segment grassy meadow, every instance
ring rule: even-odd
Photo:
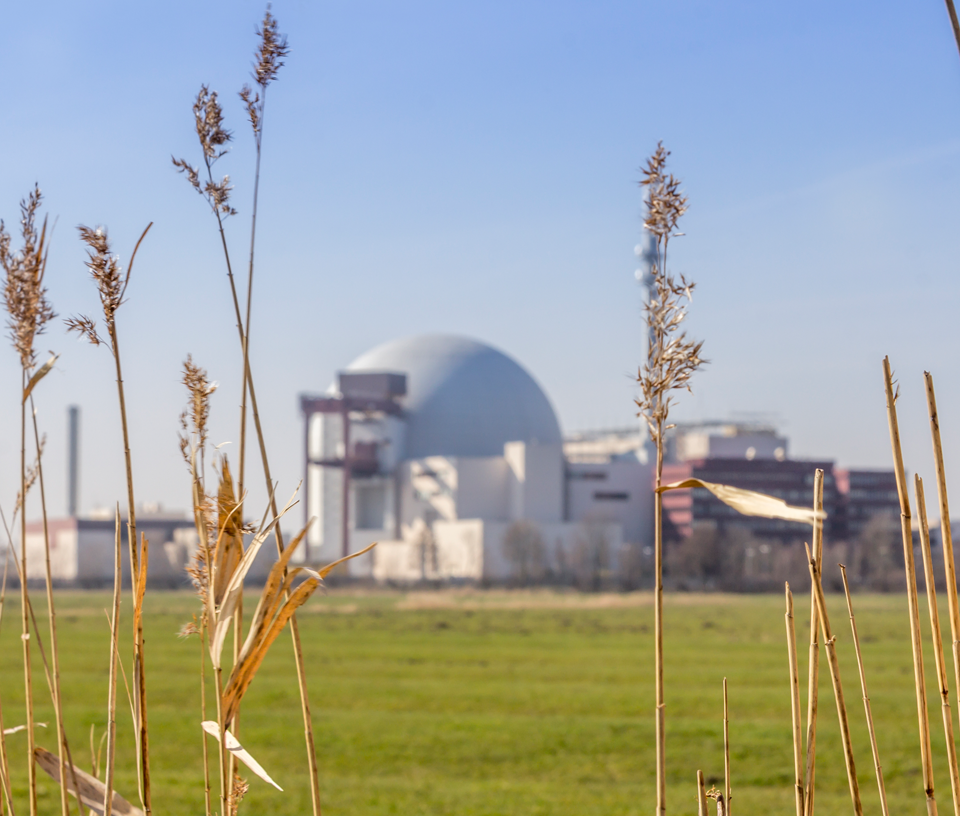
[[[547,592],[456,591],[402,594],[332,590],[311,600],[300,614],[326,814],[650,814],[655,806],[652,595],[582,595]],[[668,595],[665,602],[668,810],[678,814],[696,813],[695,770],[722,786],[721,680],[729,678],[734,814],[793,813],[790,705],[782,596]],[[151,758],[156,813],[203,813],[199,699],[199,641],[176,636],[199,605],[190,593],[152,593],[146,596],[146,643]],[[925,813],[905,596],[855,596],[855,607],[892,812]],[[286,791],[283,795],[252,776],[244,808],[251,813],[306,813],[311,805],[290,636],[285,633],[270,653],[244,704],[239,732],[242,742]],[[62,685],[71,751],[77,766],[90,768],[90,727],[98,743],[106,720],[109,593],[61,592],[58,598]],[[819,814],[851,812],[829,674],[821,657],[821,712],[819,721],[816,807]],[[837,638],[865,811],[880,812],[843,596],[830,596],[831,619]],[[17,597],[7,597],[1,637],[0,687],[6,728],[24,721]],[[128,798],[137,799],[130,708],[119,684],[117,789]],[[929,635],[924,627],[939,806],[951,809]],[[55,750],[56,738],[41,662],[35,650],[37,719],[51,725],[38,731],[38,744]],[[22,802],[26,787],[24,733],[7,735],[16,794]],[[805,690],[809,595],[796,597],[802,694]],[[56,783],[40,776],[40,812],[59,812]],[[42,591],[31,594],[40,618]]]

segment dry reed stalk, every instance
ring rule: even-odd
[[[66,779],[68,749],[66,743],[60,682],[59,655],[56,622],[56,614],[53,594],[49,529],[45,497],[45,489],[42,464],[43,443],[40,438],[32,393],[30,398],[30,409],[36,453],[36,464],[40,497],[44,546],[46,595],[50,634],[50,645],[52,669],[51,686],[51,694],[55,715],[61,779]],[[66,786],[60,785],[61,811],[64,816],[69,816],[69,798]]]
[[[954,0],[945,0],[952,29],[958,49],[960,51],[960,21],[958,18],[954,2]]]
[[[207,719],[205,666],[206,660],[205,654],[206,650],[206,625],[205,616],[201,616],[200,631],[201,653],[201,669],[200,673],[201,687],[201,714],[203,721]],[[202,731],[203,749],[204,786],[205,815],[211,816],[211,792],[210,777],[209,756],[206,733]]]
[[[652,283],[656,292],[645,306],[645,320],[649,329],[647,358],[637,377],[642,397],[636,401],[639,412],[646,422],[656,449],[654,528],[655,536],[655,706],[657,793],[657,815],[663,816],[666,810],[665,721],[663,678],[663,551],[662,539],[663,515],[661,495],[664,435],[674,391],[690,388],[690,378],[704,361],[700,356],[702,343],[688,340],[685,333],[679,330],[695,285],[681,276],[677,280],[666,270],[669,239],[674,236],[677,223],[687,208],[687,200],[679,190],[679,180],[664,171],[669,152],[660,143],[642,171],[641,185],[647,188],[647,212],[643,225],[656,239],[656,258],[651,271]]]
[[[936,816],[937,808],[935,799],[926,693],[919,618],[915,563],[912,536],[910,502],[901,448],[896,406],[899,390],[895,392],[892,372],[888,356],[883,359],[883,369],[887,414],[896,479],[901,510],[901,531],[905,565],[918,717],[922,768],[928,816]]]
[[[121,519],[118,503],[115,513],[114,587],[113,592],[111,627],[111,651],[108,684],[108,720],[106,736],[107,742],[107,750],[104,787],[103,816],[111,816],[112,811],[116,738],[116,698],[117,676],[117,658],[119,647],[120,606],[121,590]]]
[[[866,683],[858,634],[847,577],[845,565],[839,564],[842,577],[857,660],[863,700],[871,745],[880,798],[882,816],[889,816],[885,788],[880,761],[873,718]]]
[[[134,605],[134,698],[139,789],[141,803],[146,814],[151,814],[151,792],[149,762],[149,747],[142,621],[138,615],[138,605],[142,606],[143,593],[145,589],[146,571],[138,556],[134,483],[119,341],[116,323],[116,313],[123,302],[138,249],[152,226],[151,221],[144,230],[134,247],[125,276],[120,268],[119,259],[111,253],[107,232],[104,228],[91,229],[81,225],[78,229],[81,239],[88,246],[88,258],[86,265],[97,286],[109,342],[99,337],[94,319],[82,316],[68,319],[66,324],[69,331],[75,331],[95,345],[107,345],[114,359],[123,440],[128,502],[128,544],[130,556],[132,593]]]
[[[851,798],[856,816],[862,816],[862,807],[860,797],[848,720],[835,645],[836,638],[832,633],[826,607],[822,586],[820,568],[812,556],[809,546],[805,544],[812,582],[814,586],[824,645],[830,671],[834,691],[846,767]]]
[[[797,661],[796,638],[793,611],[793,597],[789,587],[789,583],[785,583],[786,614],[785,618],[788,652],[788,664],[790,673],[791,695],[791,708],[793,732],[795,791],[795,795],[797,816],[803,816],[804,779],[801,710]]]
[[[704,777],[702,770],[698,770],[697,773],[698,797],[698,816],[708,816],[707,811],[707,801]]]
[[[922,481],[919,475],[915,474],[915,491],[920,527],[920,537],[934,654],[940,694],[943,721],[955,816],[960,816],[960,775],[958,771],[956,746],[954,740],[952,716],[950,706],[946,664],[944,658],[937,600],[925,499]]]
[[[9,767],[2,713],[2,702],[0,702],[0,785],[3,791],[3,799],[10,812],[10,816],[14,816],[14,809],[9,774]],[[2,626],[2,617],[5,604],[9,558],[9,545],[5,552],[2,582],[0,586],[0,626]],[[8,544],[12,544],[7,526],[5,517],[3,517],[3,524],[8,533]],[[0,509],[0,516],[2,516],[2,509]]]
[[[723,681],[723,725],[724,747],[724,790],[728,816],[730,812],[730,804],[732,797],[731,788],[730,765],[729,719],[728,710],[727,687],[727,680],[724,676]]]
[[[27,490],[26,449],[26,400],[37,379],[44,373],[42,368],[31,375],[36,365],[35,340],[55,314],[47,299],[43,280],[47,259],[46,236],[46,219],[38,234],[35,220],[42,200],[40,188],[36,186],[20,204],[20,229],[23,245],[17,253],[11,252],[11,238],[0,220],[0,262],[5,274],[3,286],[4,301],[9,317],[7,324],[12,343],[21,363],[20,470],[20,496],[25,505]],[[20,517],[21,581],[21,614],[24,681],[27,728],[29,814],[36,816],[37,808],[36,774],[33,759],[35,745],[32,679],[30,652],[29,595],[25,578],[27,572],[26,541],[26,515],[24,507]]]
[[[819,687],[819,634],[820,626],[815,587],[811,584],[810,636],[808,670],[807,716],[804,804],[804,816],[813,816],[815,787],[815,758]],[[813,557],[819,570],[822,565],[823,530],[822,519],[816,518],[812,526],[812,541]],[[822,469],[816,469],[814,476],[814,492],[813,507],[815,515],[823,512],[823,485],[824,473]]]
[[[172,159],[174,166],[186,175],[191,185],[207,201],[216,217],[225,261],[238,333],[245,360],[244,373],[249,391],[250,407],[257,435],[267,492],[271,499],[271,510],[276,517],[278,508],[273,497],[274,484],[270,470],[262,426],[259,414],[254,383],[246,349],[247,345],[245,328],[223,224],[224,218],[237,213],[229,203],[231,186],[227,175],[219,183],[213,180],[212,165],[227,152],[220,149],[233,138],[223,126],[222,111],[215,92],[211,92],[207,86],[202,86],[193,108],[197,133],[200,141],[207,173],[207,181],[201,185],[198,170],[182,159]],[[311,798],[314,816],[320,816],[319,777],[302,648],[297,620],[295,615],[290,622],[305,738],[311,787]],[[282,555],[285,549],[282,534],[278,527],[275,533],[278,555]]]
[[[246,428],[246,403],[249,369],[249,339],[250,335],[258,200],[266,94],[268,86],[275,81],[289,51],[286,36],[279,33],[277,20],[272,14],[268,5],[261,27],[257,32],[260,42],[255,54],[254,70],[252,77],[259,90],[255,92],[245,84],[239,94],[245,104],[255,140],[256,156],[253,195],[249,262],[243,349],[243,383],[241,416],[240,459],[238,477],[239,493],[243,495]]]
[[[940,426],[932,377],[929,372],[925,372],[924,377],[934,456],[937,485],[948,608],[953,647],[951,651],[955,675],[955,684],[959,709],[960,707],[960,662],[957,658],[956,644],[960,641],[960,604],[958,600],[957,583],[945,470],[940,433]]]
[[[262,141],[266,93],[269,84],[276,79],[279,70],[284,64],[283,60],[289,52],[286,36],[279,34],[277,22],[268,5],[261,27],[257,33],[261,41],[255,55],[253,78],[260,91],[254,92],[245,84],[239,94],[245,103],[255,139],[256,159],[254,179],[246,303],[242,348],[242,391],[238,485],[239,495],[244,496],[247,418],[247,399],[250,374],[249,351],[252,311],[252,301],[259,185],[262,153]],[[241,596],[235,615],[234,661],[238,660],[239,654],[243,609]],[[230,755],[230,774],[232,779],[236,768],[235,757]],[[233,734],[239,737],[239,720],[231,723]],[[319,816],[319,800],[314,803]]]

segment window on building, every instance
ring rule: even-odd
[[[594,500],[603,501],[625,501],[629,500],[629,494],[626,492],[604,491],[596,491],[593,495]]]

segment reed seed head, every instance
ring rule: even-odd
[[[236,215],[236,211],[229,203],[232,186],[228,175],[218,182],[213,180],[211,169],[214,163],[228,151],[223,147],[232,140],[232,134],[223,127],[223,113],[216,91],[211,91],[206,85],[202,85],[193,106],[196,130],[203,153],[205,166],[208,172],[208,180],[204,182],[200,178],[199,170],[184,159],[171,158],[173,164],[179,172],[184,174],[193,188],[206,199],[215,213],[224,216]]]
[[[113,330],[116,312],[122,303],[123,292],[125,281],[119,259],[111,250],[106,228],[102,227],[92,228],[80,225],[78,229],[81,239],[88,246],[86,266],[90,272],[97,286],[105,321],[109,331]],[[68,322],[68,327],[85,335],[94,342],[90,336],[90,329],[96,327],[90,319],[81,317]]]
[[[646,167],[642,168],[643,179],[638,184],[647,188],[648,210],[643,226],[659,238],[664,238],[672,235],[679,219],[687,209],[688,200],[679,190],[679,181],[671,174],[664,174],[667,158],[671,153],[659,142],[654,154],[649,158]]]
[[[232,134],[223,127],[223,113],[216,91],[211,91],[207,85],[202,85],[194,104],[193,109],[197,134],[206,159],[212,162],[224,155],[227,151],[219,149],[232,140]]]
[[[277,21],[272,15],[269,3],[262,24],[257,30],[260,43],[254,55],[252,78],[260,90],[256,91],[246,83],[238,94],[244,103],[258,146],[262,127],[265,94],[267,86],[275,80],[289,52],[286,36],[279,34]]]
[[[46,324],[56,316],[48,300],[43,281],[47,258],[46,237],[46,218],[38,234],[36,219],[43,196],[37,185],[20,204],[21,215],[20,226],[22,247],[17,253],[11,250],[12,238],[0,220],[0,261],[4,274],[3,291],[5,307],[9,316],[7,323],[13,345],[19,356],[23,369],[34,367],[36,356],[34,345],[35,338],[44,332]]]
[[[210,410],[209,401],[211,396],[219,385],[209,381],[206,370],[193,363],[191,354],[183,364],[183,376],[181,382],[186,386],[189,396],[188,405],[181,416],[181,426],[184,432],[190,430],[194,435],[198,449],[203,449],[206,444],[208,432],[207,428]],[[181,436],[181,451],[185,452],[189,446],[189,442],[185,436]]]
[[[268,3],[262,25],[256,32],[260,39],[260,43],[255,53],[255,59],[253,77],[256,83],[264,90],[276,78],[279,70],[284,64],[284,60],[289,53],[289,49],[286,36],[279,33],[277,20],[272,14]]]
[[[646,362],[638,371],[637,381],[641,388],[641,398],[635,401],[649,428],[652,441],[661,446],[663,432],[670,427],[666,424],[672,402],[671,392],[682,389],[689,390],[692,375],[705,361],[701,355],[703,343],[687,339],[686,332],[680,331],[695,285],[682,275],[676,278],[665,271],[668,240],[674,235],[677,223],[687,208],[687,200],[679,191],[679,181],[670,174],[665,174],[665,164],[669,153],[660,142],[643,171],[644,177],[640,184],[648,187],[648,204],[644,227],[655,235],[657,246],[657,259],[652,268],[653,291],[645,307],[645,320],[650,330]]]

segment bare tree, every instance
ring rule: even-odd
[[[537,524],[526,520],[514,522],[508,529],[503,540],[503,555],[511,565],[513,581],[518,585],[522,586],[541,581],[544,575],[545,565],[545,545]]]

